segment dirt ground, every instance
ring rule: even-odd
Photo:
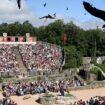
[[[105,92],[103,91],[105,91],[105,87],[101,88],[93,89],[83,90],[79,90],[71,91],[70,93],[74,95],[77,99],[78,100],[83,99],[84,101],[90,99],[90,97],[97,96],[105,96]],[[17,102],[18,105],[41,105],[39,104],[34,100],[37,100],[38,98],[41,94],[39,95],[26,95],[31,97],[30,98],[25,100],[23,100],[23,97],[25,96],[12,96],[11,98],[16,102]],[[0,94],[0,98],[2,98],[3,97],[1,93]],[[55,95],[59,94],[60,93],[56,93]]]

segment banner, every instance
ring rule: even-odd
[[[67,40],[67,35],[68,34],[64,33],[63,38],[64,44],[66,44]]]
[[[15,37],[11,36],[13,37],[10,37],[11,42],[15,42]]]
[[[18,42],[23,42],[23,37],[21,36],[18,37]]]
[[[7,37],[3,37],[3,41],[5,42],[9,41],[7,39]]]

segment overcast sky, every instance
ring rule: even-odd
[[[87,13],[83,7],[83,3],[82,5],[83,0],[22,0],[22,8],[20,10],[18,9],[16,0],[0,0],[0,23],[5,22],[11,23],[16,21],[23,22],[26,20],[28,20],[35,26],[47,25],[48,23],[53,22],[53,20],[49,20],[45,21],[46,20],[40,20],[39,17],[49,14],[53,15],[55,12],[57,15],[57,19],[62,19],[66,22],[68,22],[73,21],[74,23],[82,28],[87,29],[96,28],[96,26],[97,26],[101,27],[104,23],[103,21],[95,17],[94,17],[88,13]],[[84,0],[93,4],[93,6],[97,7],[97,8],[105,10],[105,0]],[[43,6],[44,3],[47,3],[46,7]],[[68,12],[67,10],[66,12],[66,8],[69,8]],[[86,15],[83,14],[86,13]]]

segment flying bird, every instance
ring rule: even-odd
[[[49,19],[47,18],[51,19],[55,19],[55,17],[54,17],[49,14],[46,16],[44,16],[38,19],[45,19],[43,18]]]
[[[20,10],[21,6],[21,0],[17,0],[18,7]]]
[[[104,28],[105,28],[105,24],[101,27]]]
[[[86,13],[83,14],[86,15]]]
[[[56,13],[52,14],[55,16],[53,17],[56,17]]]
[[[67,11],[69,8],[66,8]]]
[[[43,6],[46,7],[46,3],[45,2]]]
[[[94,7],[90,4],[87,2],[83,1],[83,3],[85,10],[91,14],[92,15],[101,19],[105,21],[105,11],[101,10],[98,9]]]

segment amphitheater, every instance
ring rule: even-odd
[[[105,81],[99,82],[95,81],[91,82],[92,83],[88,85],[86,81],[84,81],[78,74],[77,76],[77,71],[76,69],[66,70],[62,72],[62,68],[65,62],[64,51],[62,47],[54,44],[52,44],[45,42],[37,41],[37,43],[13,44],[10,43],[6,44],[0,44],[0,76],[4,78],[4,82],[1,86],[0,98],[3,98],[3,93],[4,93],[8,96],[13,100],[19,105],[41,105],[35,101],[40,97],[44,95],[44,93],[37,90],[31,91],[34,92],[30,94],[30,88],[34,89],[36,85],[38,89],[42,86],[42,89],[44,85],[45,87],[43,88],[50,87],[48,91],[55,96],[61,95],[57,89],[60,87],[57,88],[58,84],[60,83],[65,86],[69,87],[70,94],[71,94],[76,97],[75,98],[75,102],[81,99],[84,101],[86,101],[90,99],[90,97],[99,96],[105,96],[104,89],[105,91]],[[14,87],[18,89],[19,91],[17,96],[17,90],[14,89]],[[71,104],[66,102],[65,102],[63,105]],[[26,93],[21,91],[21,89],[25,89],[23,90],[27,92]],[[54,92],[53,93],[53,88],[58,91]],[[25,100],[24,101],[24,97],[30,97]],[[87,60],[90,62],[90,59]],[[104,58],[102,58],[103,60],[104,62]],[[56,105],[60,105],[62,104],[58,104]]]
[[[6,75],[6,74],[10,75],[19,74],[30,74],[35,75],[43,73],[50,72],[50,73],[54,71],[59,70],[63,62],[62,48],[59,46],[43,42],[37,42],[35,45],[34,43],[28,44],[2,44],[0,45],[1,57],[1,66],[3,63],[7,63],[1,67],[0,71],[1,75]],[[2,60],[3,58],[4,56],[4,60]],[[7,62],[6,60],[7,58]]]

